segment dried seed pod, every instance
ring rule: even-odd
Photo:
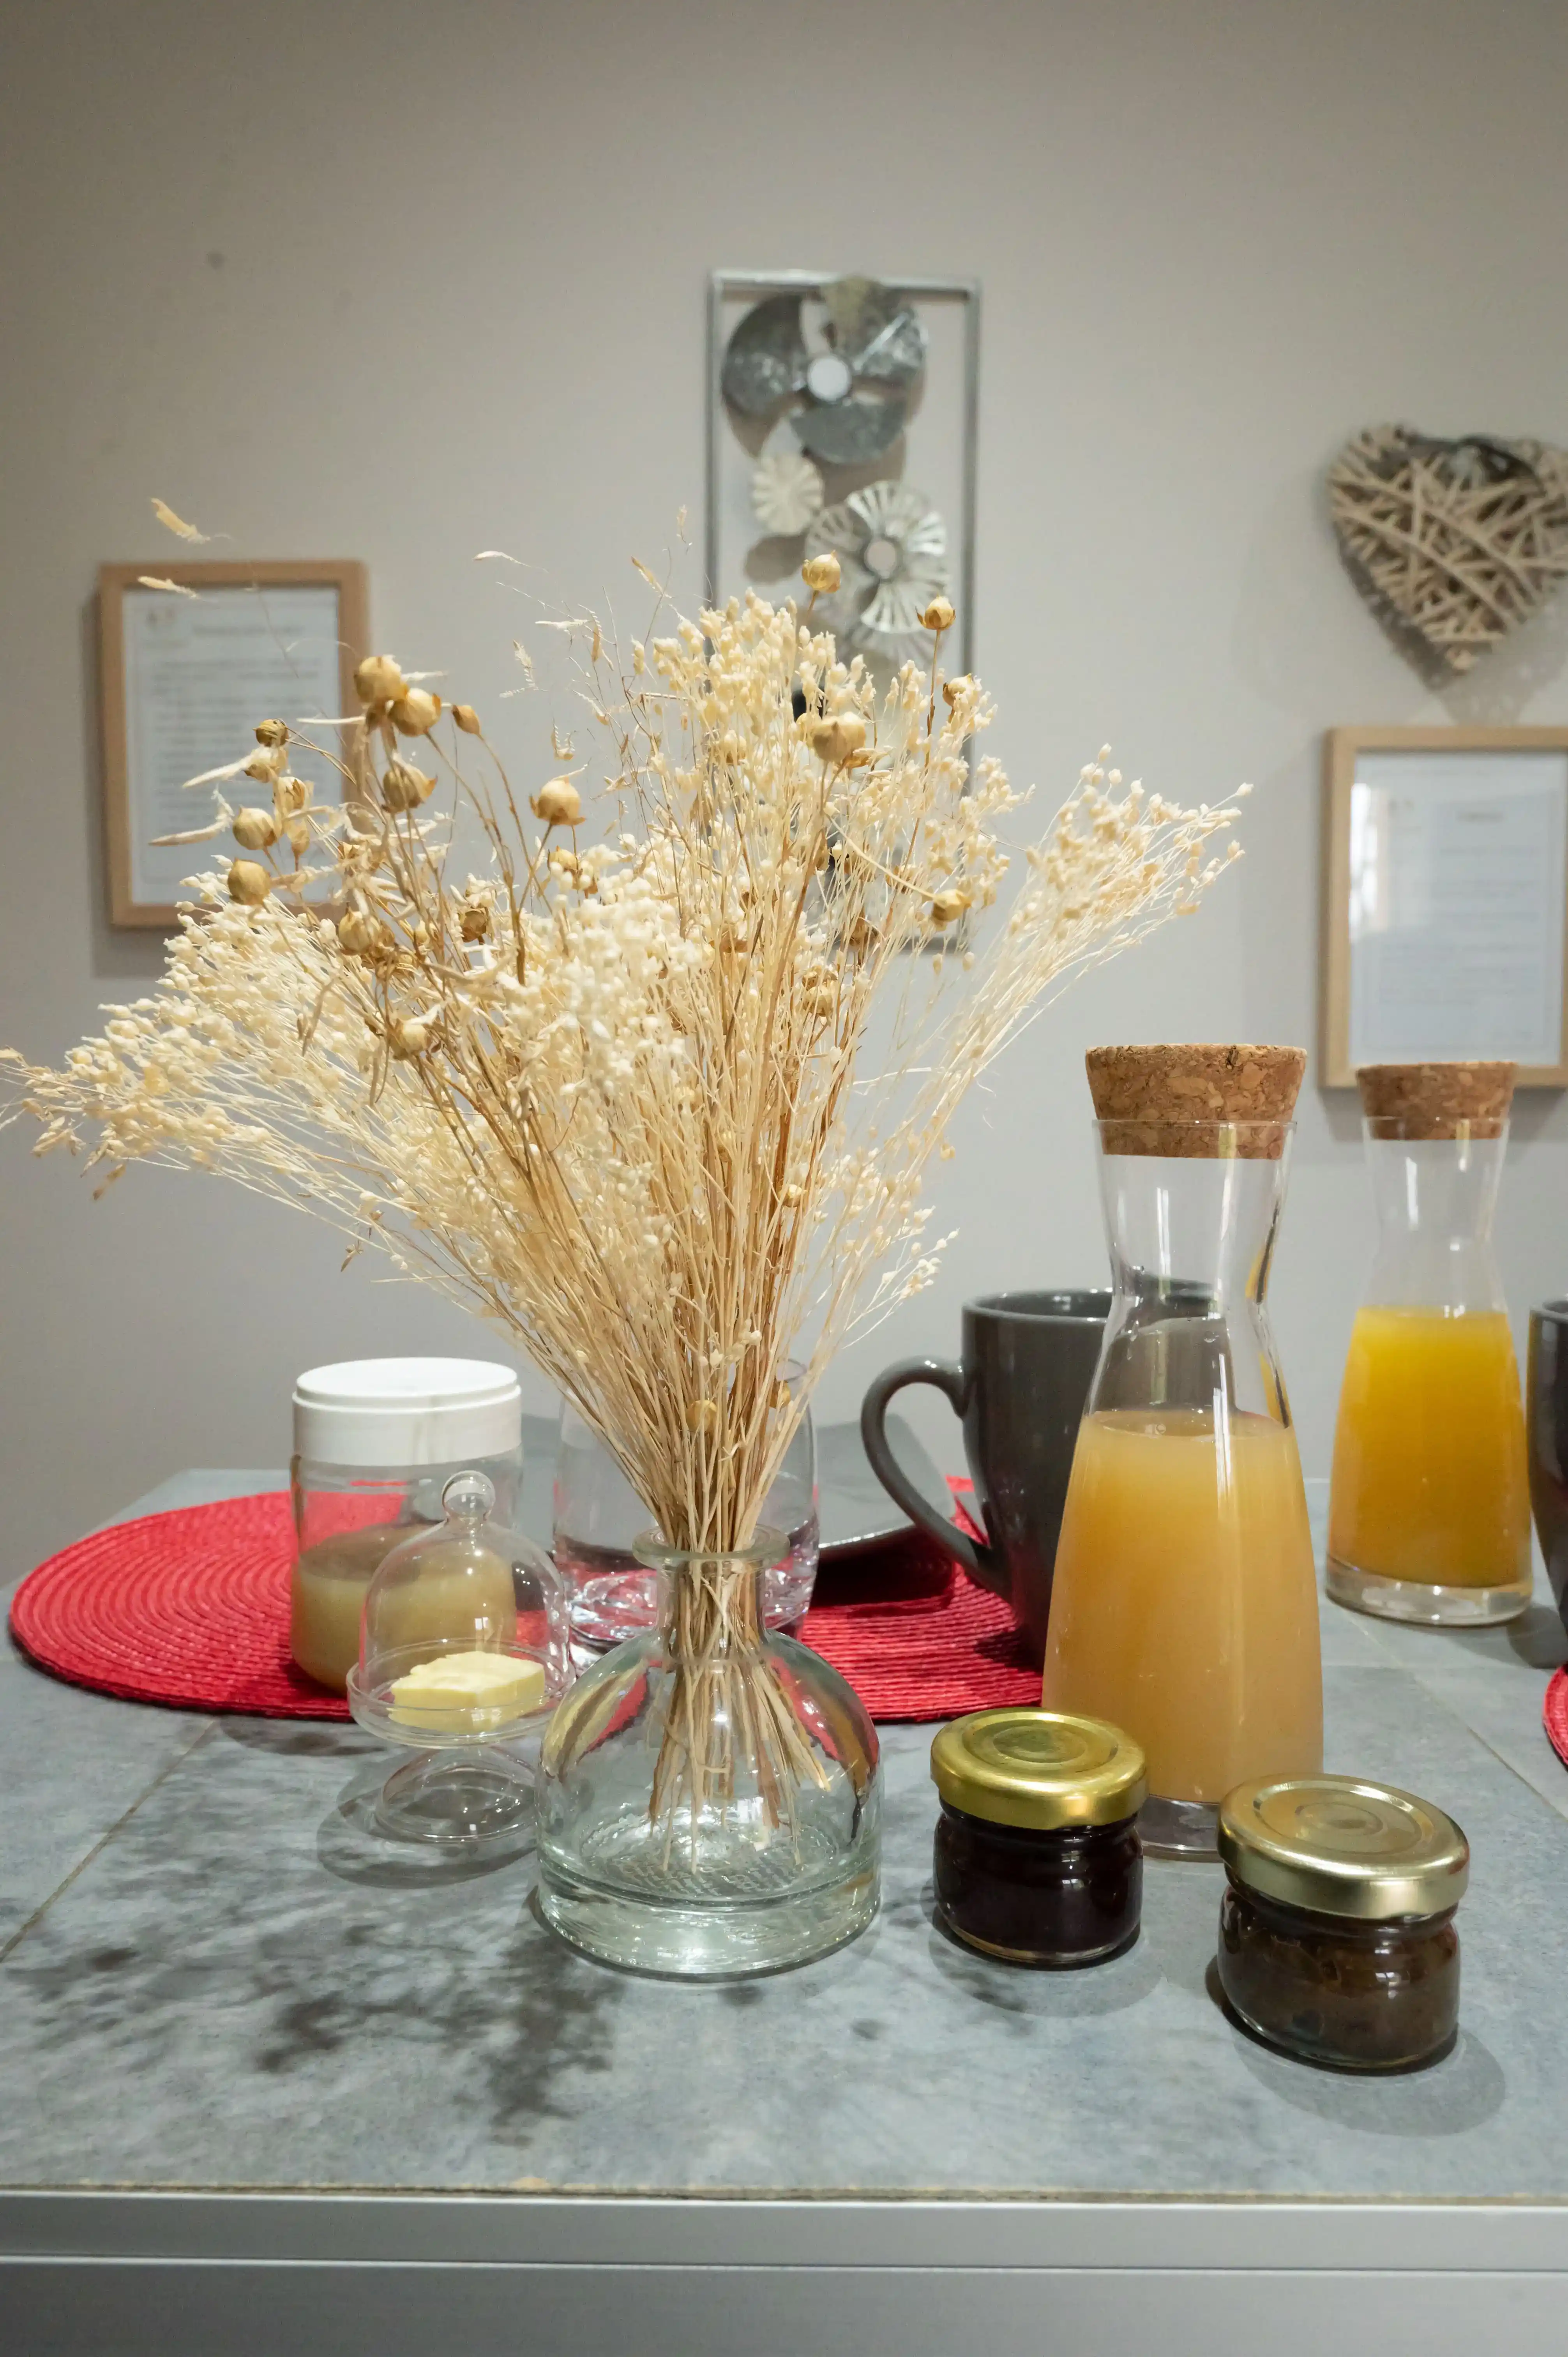
[[[274,805],[281,817],[286,818],[302,812],[309,805],[310,791],[307,781],[297,777],[285,774],[275,781],[274,791]]]
[[[431,930],[424,921],[417,920],[409,927],[410,941],[416,950],[423,951],[426,949],[432,938]]]
[[[809,726],[808,739],[816,757],[832,767],[843,764],[865,747],[866,733],[865,721],[857,715],[845,714],[829,718],[819,718]]]
[[[462,905],[460,912],[460,928],[462,939],[467,942],[482,942],[489,936],[491,926],[491,911],[485,902],[467,902]]]
[[[287,743],[290,734],[288,725],[281,719],[269,719],[256,725],[254,733],[258,743],[265,748],[279,748]]]
[[[943,682],[942,696],[950,709],[954,706],[961,694],[969,691],[973,684],[969,675],[960,675]]]
[[[308,823],[303,817],[292,816],[285,823],[284,834],[296,860],[304,857],[311,844],[311,831]]]
[[[363,956],[372,954],[388,931],[381,920],[368,911],[350,909],[338,920],[337,934],[341,948],[349,954]]]
[[[830,552],[807,558],[801,568],[801,576],[805,584],[813,593],[832,594],[837,592],[841,584],[841,567],[838,556]]]
[[[719,1420],[719,1411],[716,1402],[706,1398],[699,1398],[689,1405],[686,1413],[686,1420],[689,1429],[695,1433],[712,1433],[716,1429]]]
[[[243,906],[257,908],[266,901],[270,889],[270,879],[266,870],[256,862],[242,859],[234,861],[228,873],[227,885],[231,899]]]
[[[398,701],[407,694],[407,684],[395,661],[387,655],[372,655],[362,660],[355,668],[354,682],[356,691],[365,704],[370,705]]]
[[[481,723],[473,705],[460,703],[450,707],[456,726],[465,733],[478,735],[482,734]]]
[[[281,747],[259,751],[245,763],[242,775],[257,782],[272,783],[280,773],[283,766],[283,754]]]
[[[868,921],[864,915],[858,915],[843,937],[844,949],[852,955],[862,956],[867,955],[879,939],[878,929]]]
[[[922,626],[928,630],[937,632],[944,631],[952,626],[955,619],[955,608],[946,597],[939,596],[930,601],[919,617]]]
[[[949,888],[935,893],[930,903],[930,920],[936,928],[940,929],[956,920],[971,906],[971,895],[961,888]]]
[[[560,777],[548,781],[532,800],[532,807],[536,816],[546,824],[574,826],[580,823],[582,815],[581,801],[576,787],[569,778]]]
[[[269,848],[278,841],[282,831],[279,821],[273,811],[254,806],[242,807],[234,816],[231,831],[236,841],[242,848],[252,851]]]
[[[399,734],[413,737],[426,735],[438,719],[442,709],[442,700],[438,695],[419,687],[412,687],[391,705],[391,717]]]
[[[403,1017],[393,1021],[388,1033],[389,1050],[393,1060],[403,1061],[415,1059],[425,1051],[429,1044],[429,1027],[418,1018]]]
[[[381,780],[381,793],[384,805],[389,812],[398,813],[414,810],[426,800],[434,790],[435,780],[398,759],[389,764]]]

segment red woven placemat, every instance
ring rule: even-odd
[[[73,1544],[27,1577],[13,1598],[9,1624],[19,1644],[40,1665],[68,1681],[130,1699],[195,1709],[287,1717],[346,1719],[349,1707],[294,1668],[288,1647],[288,1592],[292,1546],[289,1500],[281,1492],[177,1510],[115,1526]],[[850,1678],[875,1718],[925,1721],[1000,1704],[1037,1702],[1040,1684],[1006,1605],[952,1570],[944,1577],[930,1543],[914,1536],[841,1572],[826,1564],[819,1584],[825,1599],[806,1617],[803,1638]]]
[[[201,1710],[334,1719],[349,1717],[347,1701],[327,1693],[293,1666],[288,1642],[291,1511],[286,1492],[170,1511],[119,1524],[77,1543],[30,1573],[16,1591],[10,1612],[11,1631],[27,1653],[57,1676],[123,1697]]]
[[[1543,1704],[1543,1725],[1549,1739],[1561,1760],[1568,1766],[1568,1670],[1558,1668],[1549,1682]]]

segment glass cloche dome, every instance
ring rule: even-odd
[[[365,1591],[359,1663],[349,1674],[347,1691],[353,1716],[369,1731],[415,1754],[388,1779],[376,1813],[382,1830],[402,1837],[445,1843],[481,1840],[514,1829],[532,1808],[532,1772],[517,1748],[539,1733],[570,1681],[568,1587],[542,1548],[490,1521],[496,1492],[485,1474],[469,1470],[452,1477],[442,1492],[444,1522],[413,1535],[389,1553]]]

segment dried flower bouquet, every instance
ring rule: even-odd
[[[634,643],[624,664],[592,616],[569,628],[602,757],[596,785],[557,737],[559,773],[522,798],[475,716],[377,655],[358,667],[363,710],[327,727],[263,720],[254,748],[212,776],[218,816],[183,840],[234,838],[233,863],[199,877],[160,984],[50,1071],[10,1054],[13,1098],[43,1123],[38,1151],[85,1146],[112,1179],[134,1158],[209,1169],[312,1211],[498,1323],[599,1430],[670,1544],[716,1559],[746,1543],[811,1388],[843,1340],[929,1282],[936,1265],[919,1186],[960,1097],[1058,985],[1196,903],[1224,861],[1209,852],[1233,809],[1177,810],[1094,764],[1036,847],[1005,913],[989,917],[1009,864],[997,827],[1019,802],[996,761],[972,754],[993,713],[979,682],[940,673],[949,602],[930,606],[931,671],[906,665],[884,694],[803,612],[751,597]],[[714,1567],[682,1588],[682,1626],[666,1633],[693,1682],[755,1646],[750,1588]],[[722,1797],[735,1764],[690,1732],[661,1764],[660,1807]],[[794,1773],[789,1717],[760,1695],[728,1722],[748,1729],[752,1772],[787,1797]],[[342,772],[345,803],[320,807],[290,765],[305,741]],[[479,874],[459,866],[452,819],[475,816],[488,846]],[[958,927],[980,946],[911,958]],[[812,597],[833,587],[834,558],[804,568]],[[875,1064],[869,1070],[873,1009],[891,1003]],[[806,1359],[805,1382],[786,1388],[780,1371],[792,1353]]]

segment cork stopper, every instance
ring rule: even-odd
[[[1095,1048],[1085,1056],[1089,1081],[1107,1153],[1212,1158],[1281,1158],[1307,1059],[1305,1049],[1281,1046],[1159,1044]]]
[[[1411,1139],[1447,1139],[1461,1136],[1493,1138],[1502,1135],[1509,1113],[1517,1067],[1509,1061],[1448,1061],[1363,1066],[1356,1073],[1364,1113],[1375,1136]]]

